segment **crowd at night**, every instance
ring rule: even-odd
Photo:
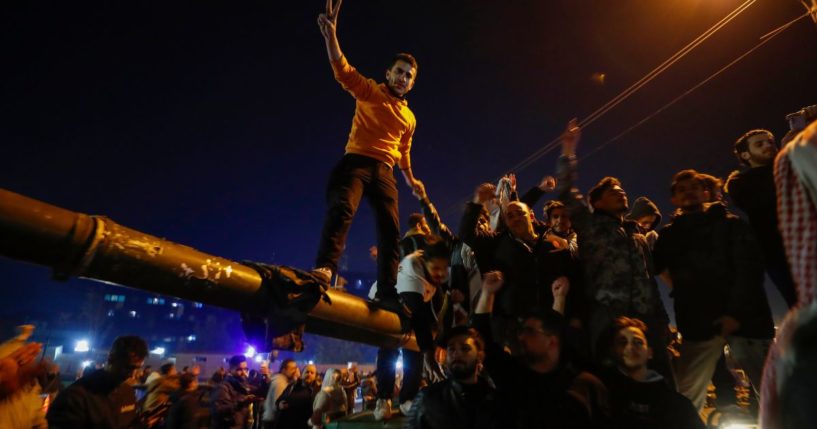
[[[328,0],[324,4],[290,5],[278,10],[281,29],[269,30],[255,12],[275,7],[195,9],[177,29],[171,17],[187,16],[186,8],[96,9],[92,15],[70,10],[65,41],[50,27],[61,19],[41,4],[13,10],[22,42],[13,55],[31,64],[33,78],[17,74],[6,111],[16,120],[2,131],[10,142],[0,189],[0,255],[5,283],[0,352],[0,428],[276,429],[361,427],[367,424],[409,428],[806,428],[815,423],[817,288],[817,91],[814,86],[817,2],[782,11],[750,0],[691,12],[676,4],[680,17],[715,16],[736,9],[656,69],[591,114],[586,107],[607,96],[609,73],[581,62],[611,47],[587,34],[606,31],[606,18],[595,16],[581,26],[569,0],[491,12],[483,1],[461,11],[437,4],[427,9],[448,12],[457,22],[425,17],[421,7],[401,15],[387,6]],[[683,58],[746,11],[761,40],[734,60],[635,123],[609,113],[619,108],[642,117],[630,104],[655,104],[642,89],[684,65]],[[811,37],[798,48],[786,39],[789,73],[757,63],[728,83],[722,75],[731,73],[794,30]],[[132,225],[233,259],[224,259],[117,225],[107,218],[77,215],[21,195],[84,210],[112,211]],[[528,98],[553,97],[545,127],[557,137],[546,145],[524,117],[544,106]],[[51,267],[54,281],[75,276],[122,284],[142,291],[73,280],[59,287],[13,259]],[[553,58],[540,74],[515,62],[506,69],[484,58]],[[234,44],[261,34],[276,39],[264,62],[235,66],[269,47]],[[506,77],[511,70],[524,82],[503,81],[508,91],[458,86]],[[513,37],[547,27],[553,32],[541,47]],[[606,64],[615,75],[631,77],[625,53]],[[634,28],[651,28],[673,14],[652,8],[653,20],[634,21]],[[659,118],[686,102],[688,111],[662,123]],[[752,6],[789,22],[765,23]],[[174,207],[172,222],[156,220],[162,206]],[[535,152],[496,178],[493,174],[531,150]],[[457,53],[441,53],[434,43],[463,45]],[[265,122],[272,115],[270,128],[242,128],[243,121]],[[528,21],[532,29],[502,29],[502,23]],[[599,15],[637,10],[628,1]],[[539,138],[534,147],[512,147],[513,140]],[[85,190],[74,200],[67,190],[74,179]],[[279,104],[249,114],[267,96]],[[679,40],[700,30],[677,24]],[[199,30],[208,43],[190,42],[189,29]],[[499,31],[494,42],[473,27],[486,22],[485,32]],[[88,60],[82,46],[111,58]],[[383,33],[375,40],[360,33],[368,26]],[[617,143],[620,150],[606,157],[593,156]],[[140,17],[150,17],[156,30],[140,28]],[[291,140],[271,145],[260,133]],[[99,68],[102,81],[78,75]],[[655,143],[622,148],[624,139]],[[88,90],[77,98],[68,79]],[[72,162],[72,144],[86,154]],[[21,21],[42,19],[29,31]],[[741,92],[734,106],[722,99]],[[577,40],[598,44],[584,51]]]

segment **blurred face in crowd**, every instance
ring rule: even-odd
[[[143,365],[145,359],[133,353],[128,353],[127,356],[109,356],[107,370],[113,379],[121,383],[134,378],[136,373]]]
[[[570,218],[566,212],[565,207],[558,207],[551,210],[549,217],[550,226],[556,231],[561,233],[565,233],[569,232],[572,226]]]
[[[438,286],[442,284],[446,281],[448,274],[449,260],[445,258],[433,258],[425,260],[425,267],[427,274],[427,280],[434,285]]]
[[[618,331],[614,339],[614,348],[613,352],[619,366],[626,371],[633,371],[646,367],[649,360],[652,356],[652,351],[649,347],[644,333],[638,328],[634,327],[628,327]]]
[[[263,363],[260,367],[259,372],[261,375],[267,378],[268,378],[269,374],[270,374],[269,367],[268,365],[264,364]]]
[[[639,218],[636,221],[641,228],[645,231],[649,231],[653,229],[653,225],[657,219],[657,215],[649,214],[651,215],[646,215]]]
[[[677,182],[675,186],[671,200],[674,205],[685,211],[694,211],[698,210],[702,207],[703,203],[707,201],[707,196],[702,181],[696,178],[688,178]]]
[[[245,361],[246,362],[241,362],[237,367],[231,368],[231,374],[236,377],[239,378],[247,379],[248,377],[249,371],[247,362]]]
[[[555,355],[558,356],[558,336],[549,333],[543,329],[541,321],[535,318],[528,318],[524,322],[519,331],[518,338],[520,345],[522,357],[529,363],[537,363],[548,359]]]
[[[462,380],[472,378],[476,373],[479,365],[484,358],[484,353],[479,350],[473,338],[467,335],[460,335],[449,340],[446,347],[446,365],[454,379]]]
[[[762,133],[749,137],[747,141],[748,151],[741,153],[741,157],[753,167],[769,165],[773,162],[778,151],[773,138],[770,134]]]
[[[605,190],[599,199],[593,203],[594,208],[613,214],[619,215],[622,214],[628,210],[628,200],[626,192],[618,185],[613,185],[613,186]]]
[[[288,380],[292,381],[297,379],[298,368],[296,363],[294,361],[290,361],[281,369],[280,373],[285,376]]]
[[[477,188],[475,192],[477,197],[478,201],[483,204],[487,202],[495,200],[495,186],[489,183],[484,183]]]
[[[425,235],[431,234],[431,231],[429,226],[425,218],[422,218],[421,221],[416,224],[416,229],[420,232]]]
[[[305,366],[303,370],[302,378],[305,383],[309,384],[314,383],[317,377],[317,373],[316,366],[311,364]]]
[[[505,212],[505,220],[507,228],[515,237],[520,238],[528,237],[533,234],[533,227],[529,209],[524,203],[516,202],[511,202],[508,206]]]
[[[197,377],[200,375],[201,369],[199,365],[193,365],[190,370],[190,373]]]

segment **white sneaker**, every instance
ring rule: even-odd
[[[391,418],[391,400],[387,399],[378,399],[376,403],[376,407],[373,413],[375,420],[378,421]]]
[[[411,408],[413,400],[409,400],[400,404],[399,409],[403,416],[407,416]]]

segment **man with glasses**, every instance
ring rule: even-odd
[[[509,418],[518,427],[587,428],[605,426],[609,414],[607,392],[602,383],[591,374],[574,370],[562,356],[563,335],[566,325],[564,317],[553,309],[533,311],[523,318],[518,337],[520,352],[515,357],[504,351],[501,346],[491,339],[490,319],[496,294],[503,286],[503,276],[499,271],[485,273],[481,294],[475,309],[473,325],[485,339],[485,355],[484,366],[495,383],[498,390],[508,396],[511,406]]]
[[[82,377],[57,396],[47,412],[48,427],[55,428],[102,428],[109,429],[138,427],[135,391],[131,384],[135,371],[141,368],[148,353],[146,342],[137,336],[122,336],[115,339],[109,353],[106,366]]]
[[[245,355],[235,355],[229,359],[230,373],[225,377],[224,381],[216,386],[211,393],[211,428],[218,429],[243,429],[246,425],[249,415],[249,405],[257,398],[250,393],[250,386],[248,382],[248,375],[249,371]]]

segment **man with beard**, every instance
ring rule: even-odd
[[[485,344],[476,329],[461,326],[450,329],[441,343],[446,349],[446,364],[449,374],[449,378],[425,388],[416,396],[403,428],[414,429],[434,429],[499,428],[508,426],[494,386],[488,379],[480,376],[480,372],[485,355]]]
[[[146,343],[141,338],[134,336],[120,336],[114,341],[108,356],[107,365],[102,369],[91,372],[78,380],[57,396],[47,412],[48,426],[52,428],[96,428],[103,429],[130,428],[138,426],[135,391],[131,384],[135,371],[141,368],[148,353]]]
[[[211,393],[211,429],[243,429],[246,425],[249,415],[249,405],[255,400],[255,396],[250,393],[250,386],[248,382],[248,367],[245,355],[235,355],[229,359],[229,374],[225,377],[223,382],[215,386]]]
[[[313,404],[315,397],[320,389],[320,385],[317,382],[317,374],[316,367],[310,364],[304,367],[301,375],[295,382],[290,384],[276,402],[277,416],[269,427],[292,429],[299,428],[306,429],[310,426],[306,422],[311,416],[313,412]]]
[[[264,409],[262,420],[264,427],[276,427],[275,422],[278,415],[278,401],[289,387],[297,381],[299,377],[297,364],[294,359],[288,358],[281,362],[278,373],[272,376],[266,392],[265,391]]]
[[[652,257],[649,244],[637,223],[623,218],[629,209],[627,196],[620,181],[613,177],[605,177],[589,191],[587,201],[576,189],[578,162],[576,154],[581,132],[574,118],[568,125],[561,139],[562,153],[557,166],[557,187],[560,200],[565,204],[578,237],[583,290],[588,314],[585,327],[590,338],[590,345],[594,358],[600,363],[607,364],[608,353],[598,340],[612,327],[614,319],[621,316],[637,318],[645,322],[649,328],[647,335],[656,352],[652,361],[653,369],[662,374],[670,385],[674,385],[669,357],[666,351],[668,323],[669,319],[660,297],[652,266]]]
[[[502,272],[494,271],[485,274],[482,291],[475,309],[473,325],[485,339],[485,367],[502,395],[508,398],[509,412],[503,419],[520,428],[591,428],[606,427],[609,414],[607,392],[603,384],[593,375],[573,369],[563,356],[564,333],[566,326],[565,317],[551,309],[536,310],[523,317],[518,336],[520,352],[514,356],[504,351],[502,347],[491,339],[490,319],[496,294],[503,286]]]
[[[775,187],[773,165],[778,149],[774,136],[769,130],[757,129],[746,133],[735,142],[734,151],[744,170],[733,172],[727,180],[725,188],[732,202],[746,214],[760,244],[763,254],[766,270],[790,308],[797,302],[796,290],[787,262],[782,239],[778,227],[777,204],[777,193]]]
[[[414,86],[418,67],[415,58],[409,54],[397,54],[385,71],[385,83],[379,83],[365,77],[349,64],[340,47],[336,32],[337,18],[342,1],[327,0],[326,13],[318,15],[318,24],[325,41],[327,53],[335,78],[356,100],[356,108],[344,155],[332,172],[326,190],[327,209],[313,272],[316,278],[328,284],[336,271],[350,227],[362,197],[367,198],[374,212],[377,232],[378,268],[377,273],[378,293],[376,300],[386,307],[401,310],[395,285],[399,260],[399,246],[398,193],[393,168],[397,165],[409,187],[415,188],[418,181],[413,177],[410,152],[416,121],[405,97]]]

